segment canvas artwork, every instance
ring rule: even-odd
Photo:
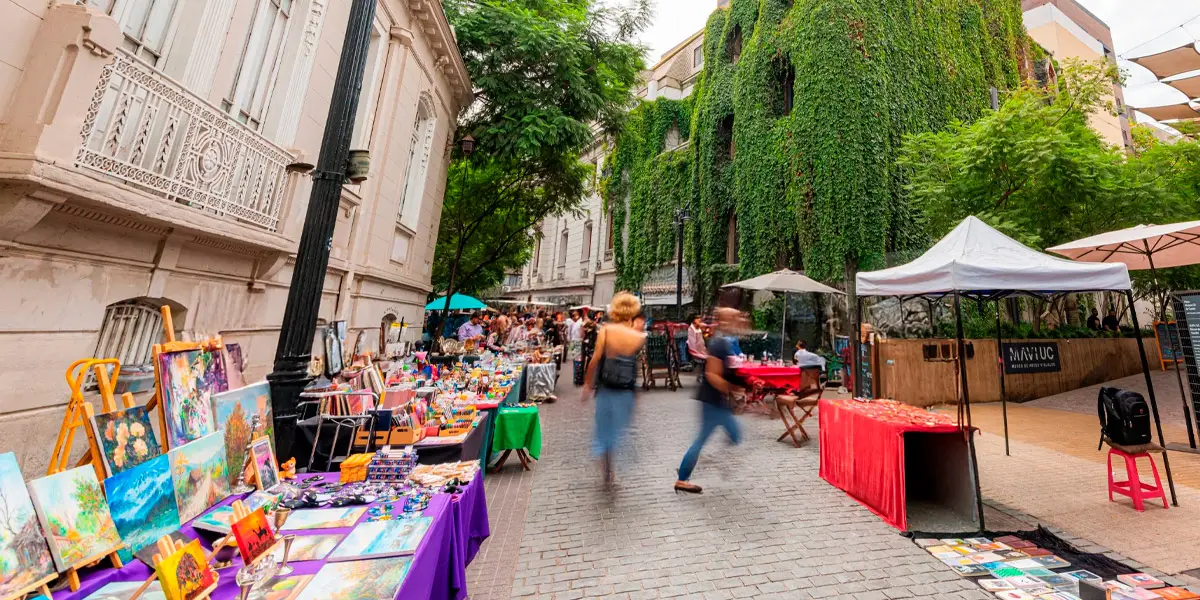
[[[248,564],[255,562],[258,558],[267,553],[275,543],[275,535],[265,513],[261,508],[252,512],[244,518],[232,524],[231,529],[244,562]]]
[[[35,510],[14,453],[0,454],[0,598],[7,598],[56,573],[47,542],[39,525]]]
[[[127,582],[110,582],[83,600],[130,600],[135,592],[143,585],[144,581],[131,581]],[[139,600],[166,600],[161,585],[158,581],[153,581],[145,591],[139,596]]]
[[[117,549],[121,544],[121,538],[111,515],[100,483],[92,466],[87,465],[31,481],[28,486],[43,530],[47,533],[52,558],[60,572],[87,560]]]
[[[169,600],[191,600],[215,583],[216,575],[208,563],[199,541],[194,540],[161,561],[155,569],[165,597]]]
[[[252,438],[251,431],[254,417],[258,417],[262,428],[261,432],[274,443],[273,416],[269,384],[265,381],[244,387],[212,395],[212,410],[215,420],[215,427],[224,431],[226,453],[231,472],[237,472],[245,463],[247,456],[247,448]]]
[[[172,449],[169,453],[174,489],[181,523],[186,523],[227,497],[230,493],[222,432],[218,431],[180,447]]]
[[[160,354],[158,366],[159,390],[166,416],[166,438],[170,448],[177,448],[187,443],[208,435],[215,430],[211,399],[213,395],[228,390],[223,358],[220,352],[213,352],[195,350]]]
[[[258,490],[268,490],[279,484],[279,474],[270,441],[266,438],[261,438],[254,441],[251,446],[251,451]]]
[[[161,455],[155,459],[106,479],[104,485],[108,506],[125,546],[120,553],[122,560],[128,562],[136,552],[148,545],[153,546],[159,538],[177,531],[181,524],[175,496],[169,456]]]
[[[142,464],[162,455],[162,450],[155,436],[148,412],[143,405],[93,416],[93,426],[107,473],[114,475]]]
[[[310,509],[293,511],[283,526],[283,530],[299,530],[353,527],[368,509],[364,507],[342,507],[340,508]]]
[[[135,558],[153,570],[154,565],[153,558],[158,553],[158,549],[156,545],[152,543],[144,546],[138,550],[134,551]],[[164,535],[170,538],[174,542],[178,541],[183,544],[190,542],[191,538],[179,531],[174,531]]]
[[[393,558],[325,564],[303,590],[296,600],[357,600],[367,598],[394,598],[403,582],[411,566],[412,557]]]
[[[309,575],[304,576],[286,577],[278,577],[269,581],[260,588],[256,590],[255,594],[261,594],[255,597],[262,600],[294,600],[308,583],[315,576]]]
[[[288,558],[290,563],[318,560],[324,560],[343,539],[344,535],[336,534],[322,534],[318,535],[297,536],[292,544]],[[282,561],[284,550],[281,544],[274,552],[274,556],[277,561]]]
[[[233,516],[233,510],[231,506],[226,505],[212,509],[212,510],[197,517],[191,522],[191,526],[196,529],[226,535],[231,534],[231,523]]]
[[[330,562],[350,561],[363,559],[388,557],[415,553],[432,523],[432,517],[419,517],[419,518],[369,522],[361,524],[347,534],[346,538],[328,558]]]

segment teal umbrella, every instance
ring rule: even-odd
[[[455,294],[451,297],[449,310],[473,310],[486,309],[487,307],[483,302],[473,297],[460,294]],[[445,309],[446,303],[446,299],[444,295],[426,305],[425,310],[430,311],[439,311]]]

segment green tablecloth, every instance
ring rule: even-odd
[[[496,422],[494,428],[492,449],[493,453],[508,450],[525,449],[532,458],[539,459],[541,450],[542,442],[538,407],[500,407],[496,415]]]

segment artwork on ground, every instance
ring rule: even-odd
[[[257,509],[239,521],[232,524],[231,529],[236,541],[244,563],[249,564],[254,562],[261,556],[269,551],[275,542],[275,535],[263,509]]]
[[[110,512],[100,483],[92,466],[87,465],[31,481],[28,486],[43,529],[47,534],[52,557],[60,572],[87,560],[117,549],[121,544],[121,539]]]
[[[191,600],[215,583],[216,575],[208,563],[203,550],[198,540],[194,540],[161,561],[155,569],[165,597],[169,600]]]
[[[294,600],[313,577],[312,575],[304,575],[306,576],[284,577],[278,577],[269,581],[255,592],[262,594],[257,597],[266,600]]]
[[[303,590],[296,600],[357,600],[367,598],[395,598],[409,570],[412,560],[411,556],[325,564]]]
[[[130,600],[135,592],[145,583],[141,580],[128,582],[110,582],[83,600]],[[165,600],[161,585],[158,581],[153,581],[142,594],[138,596],[139,600]]]
[[[293,511],[285,523],[282,529],[287,530],[299,530],[353,527],[366,511],[365,507],[344,507],[340,508],[308,509]]]
[[[14,453],[0,454],[0,598],[8,598],[55,573],[55,567],[47,544]]]
[[[135,468],[124,471],[105,480],[104,487],[109,509],[126,548],[119,553],[123,561],[129,561],[135,553],[148,545],[153,546],[159,538],[177,531],[181,524],[175,496],[170,462],[168,456],[162,455]]]
[[[431,517],[421,517],[413,519],[407,519],[369,522],[359,525],[346,535],[345,539],[327,559],[331,562],[350,561],[363,559],[388,557],[415,553],[433,521]]]
[[[113,475],[137,466],[162,455],[162,450],[155,436],[148,412],[143,405],[108,413],[95,415],[92,420],[96,438],[101,448],[106,472]]]
[[[277,465],[272,450],[270,441],[266,438],[261,438],[254,441],[251,446],[251,450],[258,489],[263,490],[268,490],[279,484],[279,477]]]
[[[222,432],[218,431],[169,452],[174,489],[181,523],[186,523],[227,497],[230,493]]]
[[[258,416],[262,429],[260,435],[264,433],[274,446],[273,416],[269,384],[264,381],[238,389],[212,395],[212,410],[215,420],[215,427],[224,430],[226,453],[231,473],[236,473],[246,464],[247,450],[252,438],[251,430],[254,417]]]
[[[228,390],[222,353],[196,350],[160,354],[158,366],[159,390],[166,416],[166,440],[170,448],[176,448],[213,432],[215,428],[211,401],[212,395]]]
[[[288,557],[290,563],[318,560],[325,560],[329,553],[343,540],[344,536],[340,534],[318,534],[320,535],[297,536],[292,544]],[[274,552],[275,559],[279,561],[283,560],[284,549],[281,544]]]

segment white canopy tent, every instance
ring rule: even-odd
[[[959,373],[967,426],[971,427],[971,417],[960,299],[964,297],[997,302],[997,352],[1002,358],[999,368],[1006,446],[1008,454],[1008,427],[1000,319],[998,303],[1000,299],[1016,295],[1044,296],[1065,293],[1101,291],[1120,291],[1127,295],[1160,444],[1165,446],[1157,406],[1133,301],[1127,265],[1120,263],[1081,263],[1050,256],[1027,247],[989,226],[974,216],[969,216],[922,256],[907,264],[874,272],[859,273],[856,278],[858,301],[858,325],[861,332],[862,296],[897,296],[903,301],[905,297],[952,297],[956,321]],[[856,396],[861,378],[858,374],[861,337],[855,336]],[[1173,500],[1177,504],[1169,463],[1164,452],[1164,464]],[[978,474],[972,437],[970,452],[977,486]],[[978,511],[982,521],[982,505]]]

